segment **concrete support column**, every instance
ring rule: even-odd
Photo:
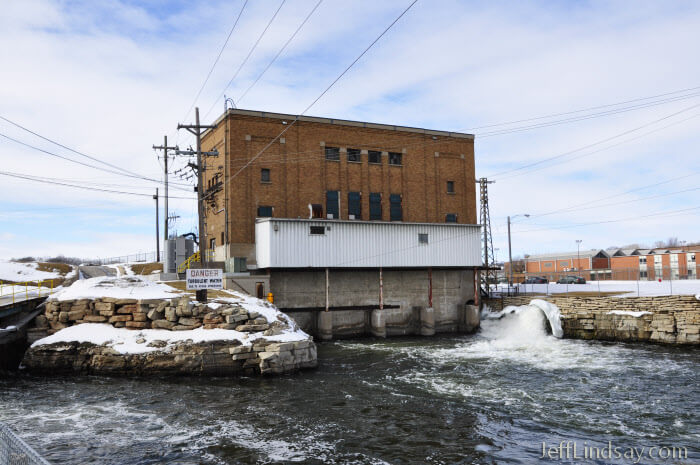
[[[322,311],[318,313],[318,319],[317,323],[318,331],[318,335],[319,339],[323,341],[327,341],[332,340],[333,336],[333,317],[332,319],[333,312],[327,311]]]
[[[376,337],[387,338],[386,325],[386,321],[385,316],[383,310],[376,309],[371,311],[370,326],[370,330],[372,335]]]
[[[480,318],[479,307],[475,305],[465,305],[460,311],[460,318],[459,331],[467,333],[473,333],[479,328],[480,324]]]
[[[425,308],[421,308],[420,315],[421,324],[420,333],[423,336],[433,336],[435,333],[435,318],[434,309],[431,307],[427,307]]]

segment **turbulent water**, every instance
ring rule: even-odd
[[[562,440],[577,444],[581,456],[583,447],[619,447],[622,453],[629,447],[687,447],[688,460],[654,460],[644,455],[637,463],[700,463],[700,382],[700,353],[697,349],[631,344],[608,344],[560,339],[548,335],[542,311],[532,307],[497,320],[483,320],[481,332],[475,336],[345,341],[319,345],[319,369],[277,378],[200,379],[196,378],[130,379],[98,377],[44,379],[22,375],[0,379],[0,421],[4,421],[51,462],[88,464],[175,463],[181,464],[266,463],[538,463],[542,454],[542,442],[557,447]],[[550,463],[607,463],[611,460],[555,459]],[[613,463],[634,463],[623,457]]]

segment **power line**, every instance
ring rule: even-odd
[[[526,122],[550,118],[560,116],[564,116],[583,112],[627,104],[676,94],[683,92],[687,92],[699,90],[700,86],[654,95],[654,96],[643,97],[625,101],[591,107],[565,112],[551,114],[542,116],[534,117],[506,122],[489,124],[470,128],[464,130],[475,130],[521,123]]]
[[[354,146],[358,148],[374,149],[378,149],[390,151],[397,149],[423,145],[426,146],[433,144],[445,143],[443,140],[429,140],[431,141],[422,140],[419,142],[408,144],[403,144],[400,146],[389,146],[383,145],[390,139],[385,139],[383,140],[377,140],[371,144],[355,144]],[[273,155],[267,154],[267,159],[276,158],[289,157],[293,155],[310,155],[310,159],[316,159],[316,155],[318,155],[318,149],[313,150],[293,152],[287,152],[284,154]],[[672,124],[645,134],[646,135],[682,122],[687,121],[687,119],[685,119]],[[249,159],[247,158],[233,158],[229,161],[235,161],[239,160],[244,161]],[[688,118],[689,119],[696,117],[698,115]],[[646,98],[638,99],[639,101]],[[476,137],[480,137],[479,133]]]
[[[286,42],[265,68],[258,76],[254,81],[243,93],[237,100],[236,104],[239,104],[242,100],[247,94],[257,83],[268,70],[277,59],[291,42],[306,23],[313,14],[321,4],[324,0],[319,0],[295,31]]]
[[[210,69],[204,81],[196,95],[192,103],[183,119],[186,120],[196,103],[206,85],[222,55],[235,29],[248,2],[248,0],[245,0],[228,35]]]
[[[669,216],[677,214],[700,209],[700,206],[681,209],[663,212],[656,212],[651,214],[629,217],[620,219],[596,221],[595,222],[579,223],[569,225],[555,226],[551,226],[543,228],[519,230],[518,233],[555,230],[562,229],[576,228],[577,227],[605,224],[630,221],[651,217],[662,216]]]
[[[26,147],[46,154],[55,157],[90,168],[121,176],[161,183],[157,180],[136,175],[132,175],[121,172],[108,169],[93,165],[77,160],[37,147],[14,138],[0,132],[0,137],[4,138]],[[180,188],[180,190],[186,190],[181,188]]]
[[[576,208],[595,203],[624,195],[630,193],[648,188],[670,183],[671,182],[697,175],[698,171],[692,173],[677,177],[664,181],[631,189],[618,194],[611,195],[594,200],[559,209],[539,214],[530,215],[534,218],[546,216],[562,212],[566,213],[570,212],[602,207],[606,206],[615,205],[615,203],[600,205],[595,205],[590,207],[580,208]],[[659,195],[658,197],[694,190],[697,189],[689,189],[685,191],[679,191],[668,194]],[[634,199],[628,202],[633,202],[646,199],[657,198],[652,196],[653,197],[645,197],[638,199]]]
[[[480,138],[484,138],[515,133],[548,127],[591,119],[623,113],[640,109],[647,108],[673,102],[685,100],[700,96],[700,92],[697,93],[660,100],[617,109],[609,110],[602,112],[585,115],[531,125],[492,131],[478,134]]]
[[[213,103],[210,108],[204,116],[205,119],[216,105],[219,100],[224,94],[227,88],[231,85],[238,75],[246,63],[257,47],[263,37],[269,28],[286,1],[287,0],[282,0],[279,6],[252,47],[245,58],[241,63],[231,79],[226,85],[221,93]]]
[[[700,107],[700,104],[696,104],[679,111],[678,111],[632,129],[624,131],[615,135],[595,142],[554,156],[539,160],[535,162],[526,164],[512,169],[502,171],[491,175],[490,178],[536,166],[550,161],[562,158],[569,155],[610,141],[640,130],[647,127],[698,107]]]
[[[42,135],[23,126],[5,117],[0,115],[0,119],[1,119],[33,135],[76,154],[123,172],[133,177],[160,183],[160,181],[143,176],[107,162],[93,156],[84,153],[67,146]],[[35,147],[21,142],[3,134],[0,134],[4,137],[31,148],[38,149]],[[86,166],[90,166],[97,169],[101,169],[90,165],[84,164]],[[67,160],[72,160],[67,158],[63,157]],[[111,172],[115,174],[121,174],[118,173]],[[45,151],[44,151],[46,153],[50,153]]]
[[[146,194],[122,191],[85,186],[50,180],[50,178],[41,178],[24,174],[0,171],[0,175],[10,177],[48,184],[59,185],[66,187],[72,187],[87,190],[111,193],[148,197],[152,197],[152,194]],[[194,198],[186,197],[170,197],[174,198],[190,200],[195,200]]]
[[[285,126],[286,127],[253,157],[223,183],[222,187],[225,188],[227,184],[258,158],[262,154],[277,140],[283,135],[311,108],[364,56],[417,2],[419,0],[413,0],[411,4],[405,9],[381,32],[345,69],[322,91],[320,95],[313,100],[299,115],[296,115],[293,121]],[[202,200],[206,199],[206,195]]]

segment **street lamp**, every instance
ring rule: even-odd
[[[580,270],[580,243],[583,241],[581,240],[576,240],[577,246],[577,262],[576,271],[579,272]]]
[[[512,257],[511,244],[511,216],[507,216],[508,236],[509,270],[509,285],[510,287],[513,283]],[[514,219],[519,216],[530,217],[530,214],[520,214],[512,217]]]

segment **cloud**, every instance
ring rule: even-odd
[[[616,2],[419,2],[309,113],[315,115],[451,130],[455,130],[608,104],[700,85],[700,62],[693,59],[699,39],[700,7],[694,2],[635,2],[635,7]],[[230,28],[243,2],[146,2],[111,0],[106,2],[29,0],[6,4],[0,17],[2,58],[1,114],[70,146],[147,177],[161,179],[162,168],[150,147],[169,133],[171,143],[188,144],[192,138],[176,132]],[[527,233],[527,221],[557,228],[700,205],[696,193],[544,217],[534,215],[608,196],[626,200],[693,187],[693,178],[625,195],[619,193],[700,169],[698,119],[678,122],[700,112],[696,108],[648,129],[677,124],[621,145],[520,176],[502,175],[490,188],[495,245],[503,251],[508,247],[503,234],[506,216],[531,212],[532,218],[513,227],[515,254],[571,249],[580,237],[591,247],[630,242],[651,242],[671,236],[698,241],[697,213]],[[1,177],[0,194],[5,201],[0,213],[34,207],[35,220],[14,218],[4,229],[0,255],[30,253],[69,253],[85,243],[93,254],[121,254],[151,248],[154,183],[97,171],[32,151],[0,138],[3,170],[117,185],[144,196],[114,195],[32,183]],[[300,113],[406,6],[408,2],[341,2],[326,0],[281,57],[241,103],[248,109]],[[476,137],[476,177],[494,174],[605,139],[700,102],[698,97],[625,113],[494,137]],[[211,121],[224,105],[218,97],[279,4],[250,1],[198,104]],[[224,92],[237,100],[317,2],[288,0],[236,81]],[[182,216],[177,229],[182,232],[195,224],[193,201],[172,199],[171,210]],[[41,220],[62,240],[37,243],[24,237],[23,230]],[[0,132],[71,157],[77,157],[0,121]],[[124,219],[133,210],[136,219],[122,222],[131,235],[126,241],[113,241],[109,214]],[[65,216],[76,220],[56,227],[50,208],[67,208]],[[188,187],[172,185],[171,195],[192,196]],[[86,214],[96,220],[84,224]]]

